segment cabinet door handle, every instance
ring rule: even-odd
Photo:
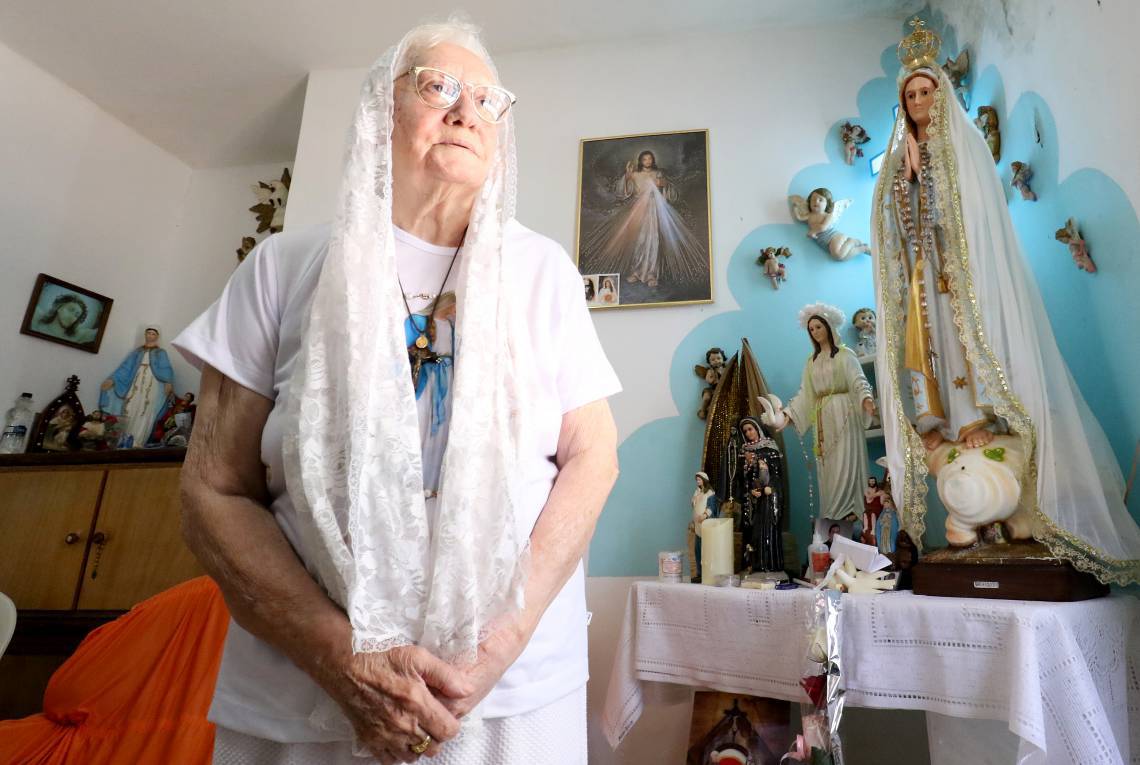
[[[64,542],[68,545],[72,545],[76,543],[81,540],[81,535],[76,532],[69,532],[66,536]]]

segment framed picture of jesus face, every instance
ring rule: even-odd
[[[21,328],[21,333],[93,353],[98,352],[113,302],[110,298],[42,273],[37,276]]]
[[[712,302],[712,271],[707,129],[689,131],[588,139],[581,141],[580,158],[576,261],[583,276],[616,276],[611,302],[591,301],[591,308],[660,306]]]

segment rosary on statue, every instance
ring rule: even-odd
[[[413,388],[418,388],[420,374],[424,364],[437,363],[442,356],[432,350],[432,345],[435,339],[435,315],[437,307],[466,235],[466,230],[453,257],[427,316],[422,330],[411,310],[401,282],[398,281],[409,319],[419,333],[413,342],[407,346],[412,379]]]

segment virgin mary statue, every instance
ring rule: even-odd
[[[1123,477],[1104,434],[1085,403],[1059,352],[1039,293],[1020,250],[991,153],[955,97],[953,85],[936,62],[940,39],[915,19],[915,31],[900,43],[899,110],[875,192],[872,219],[879,343],[876,364],[893,497],[913,538],[924,531],[927,453],[950,441],[959,449],[984,449],[997,432],[1013,434],[1024,456],[1017,516],[1024,528],[1010,529],[1015,537],[1033,536],[1058,556],[1104,581],[1125,584],[1140,581],[1140,532],[1123,503]],[[1001,460],[1002,449],[993,448],[985,456]]]

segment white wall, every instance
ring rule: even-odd
[[[579,142],[582,138],[696,128],[710,129],[710,164],[716,304],[707,306],[630,310],[593,314],[602,342],[626,389],[612,401],[622,439],[645,422],[677,413],[668,388],[669,363],[678,341],[709,314],[736,309],[725,283],[725,265],[744,235],[765,222],[791,222],[785,200],[789,179],[804,166],[825,161],[824,136],[836,119],[857,114],[856,93],[866,81],[881,75],[879,52],[898,41],[899,20],[871,20],[829,27],[767,29],[732,35],[675,40],[643,41],[506,55],[495,58],[504,83],[518,94],[519,220],[573,250]],[[598,723],[629,584],[636,579],[589,577],[586,596],[594,617],[590,630],[590,764],[680,762],[685,747],[690,711],[687,702],[652,706],[615,754],[601,738]],[[364,69],[310,72],[286,227],[305,225],[331,219],[340,176],[344,139],[365,73]]]
[[[1134,208],[1140,208],[1140,154],[1134,128],[1140,121],[1140,105],[1134,76],[1140,65],[1140,48],[1135,37],[1140,27],[1140,4],[1132,0],[1004,0],[999,4],[988,0],[936,0],[931,4],[956,31],[959,44],[971,48],[975,76],[991,66],[999,68],[1004,83],[1007,108],[1012,108],[1023,92],[1034,91],[1050,104],[1062,146],[1059,169],[1061,179],[1083,166],[1098,169],[1110,176],[1125,190]]]
[[[0,413],[23,391],[32,392],[40,409],[60,393],[69,374],[81,377],[80,398],[88,411],[97,404],[98,386],[141,339],[141,325],[155,322],[163,329],[165,343],[215,299],[237,262],[235,252],[243,235],[253,235],[257,224],[248,209],[256,200],[250,186],[260,180],[276,179],[287,162],[256,166],[194,170],[132,131],[92,102],[0,44],[0,231],[5,232],[0,244]],[[114,302],[99,354],[91,354],[18,333],[36,275],[43,272],[112,298]],[[173,353],[178,392],[198,390],[198,375]]]
[[[166,257],[191,175],[190,168],[102,111],[98,106],[0,44],[0,226],[0,264],[0,411],[22,391],[33,392],[41,408],[61,392],[70,373],[81,377],[80,397],[88,408],[96,403],[98,385],[141,339],[139,324],[161,320]],[[18,333],[36,276],[40,271],[115,299],[100,353],[95,355]]]
[[[163,279],[164,302],[162,315],[168,342],[217,298],[238,262],[236,252],[243,236],[255,236],[260,242],[268,233],[256,235],[256,219],[248,209],[257,202],[251,187],[259,181],[267,181],[279,178],[283,167],[291,166],[291,161],[271,164],[195,170],[181,205],[181,219],[172,242],[168,270]],[[176,352],[171,354],[179,394],[198,391],[199,375]]]

